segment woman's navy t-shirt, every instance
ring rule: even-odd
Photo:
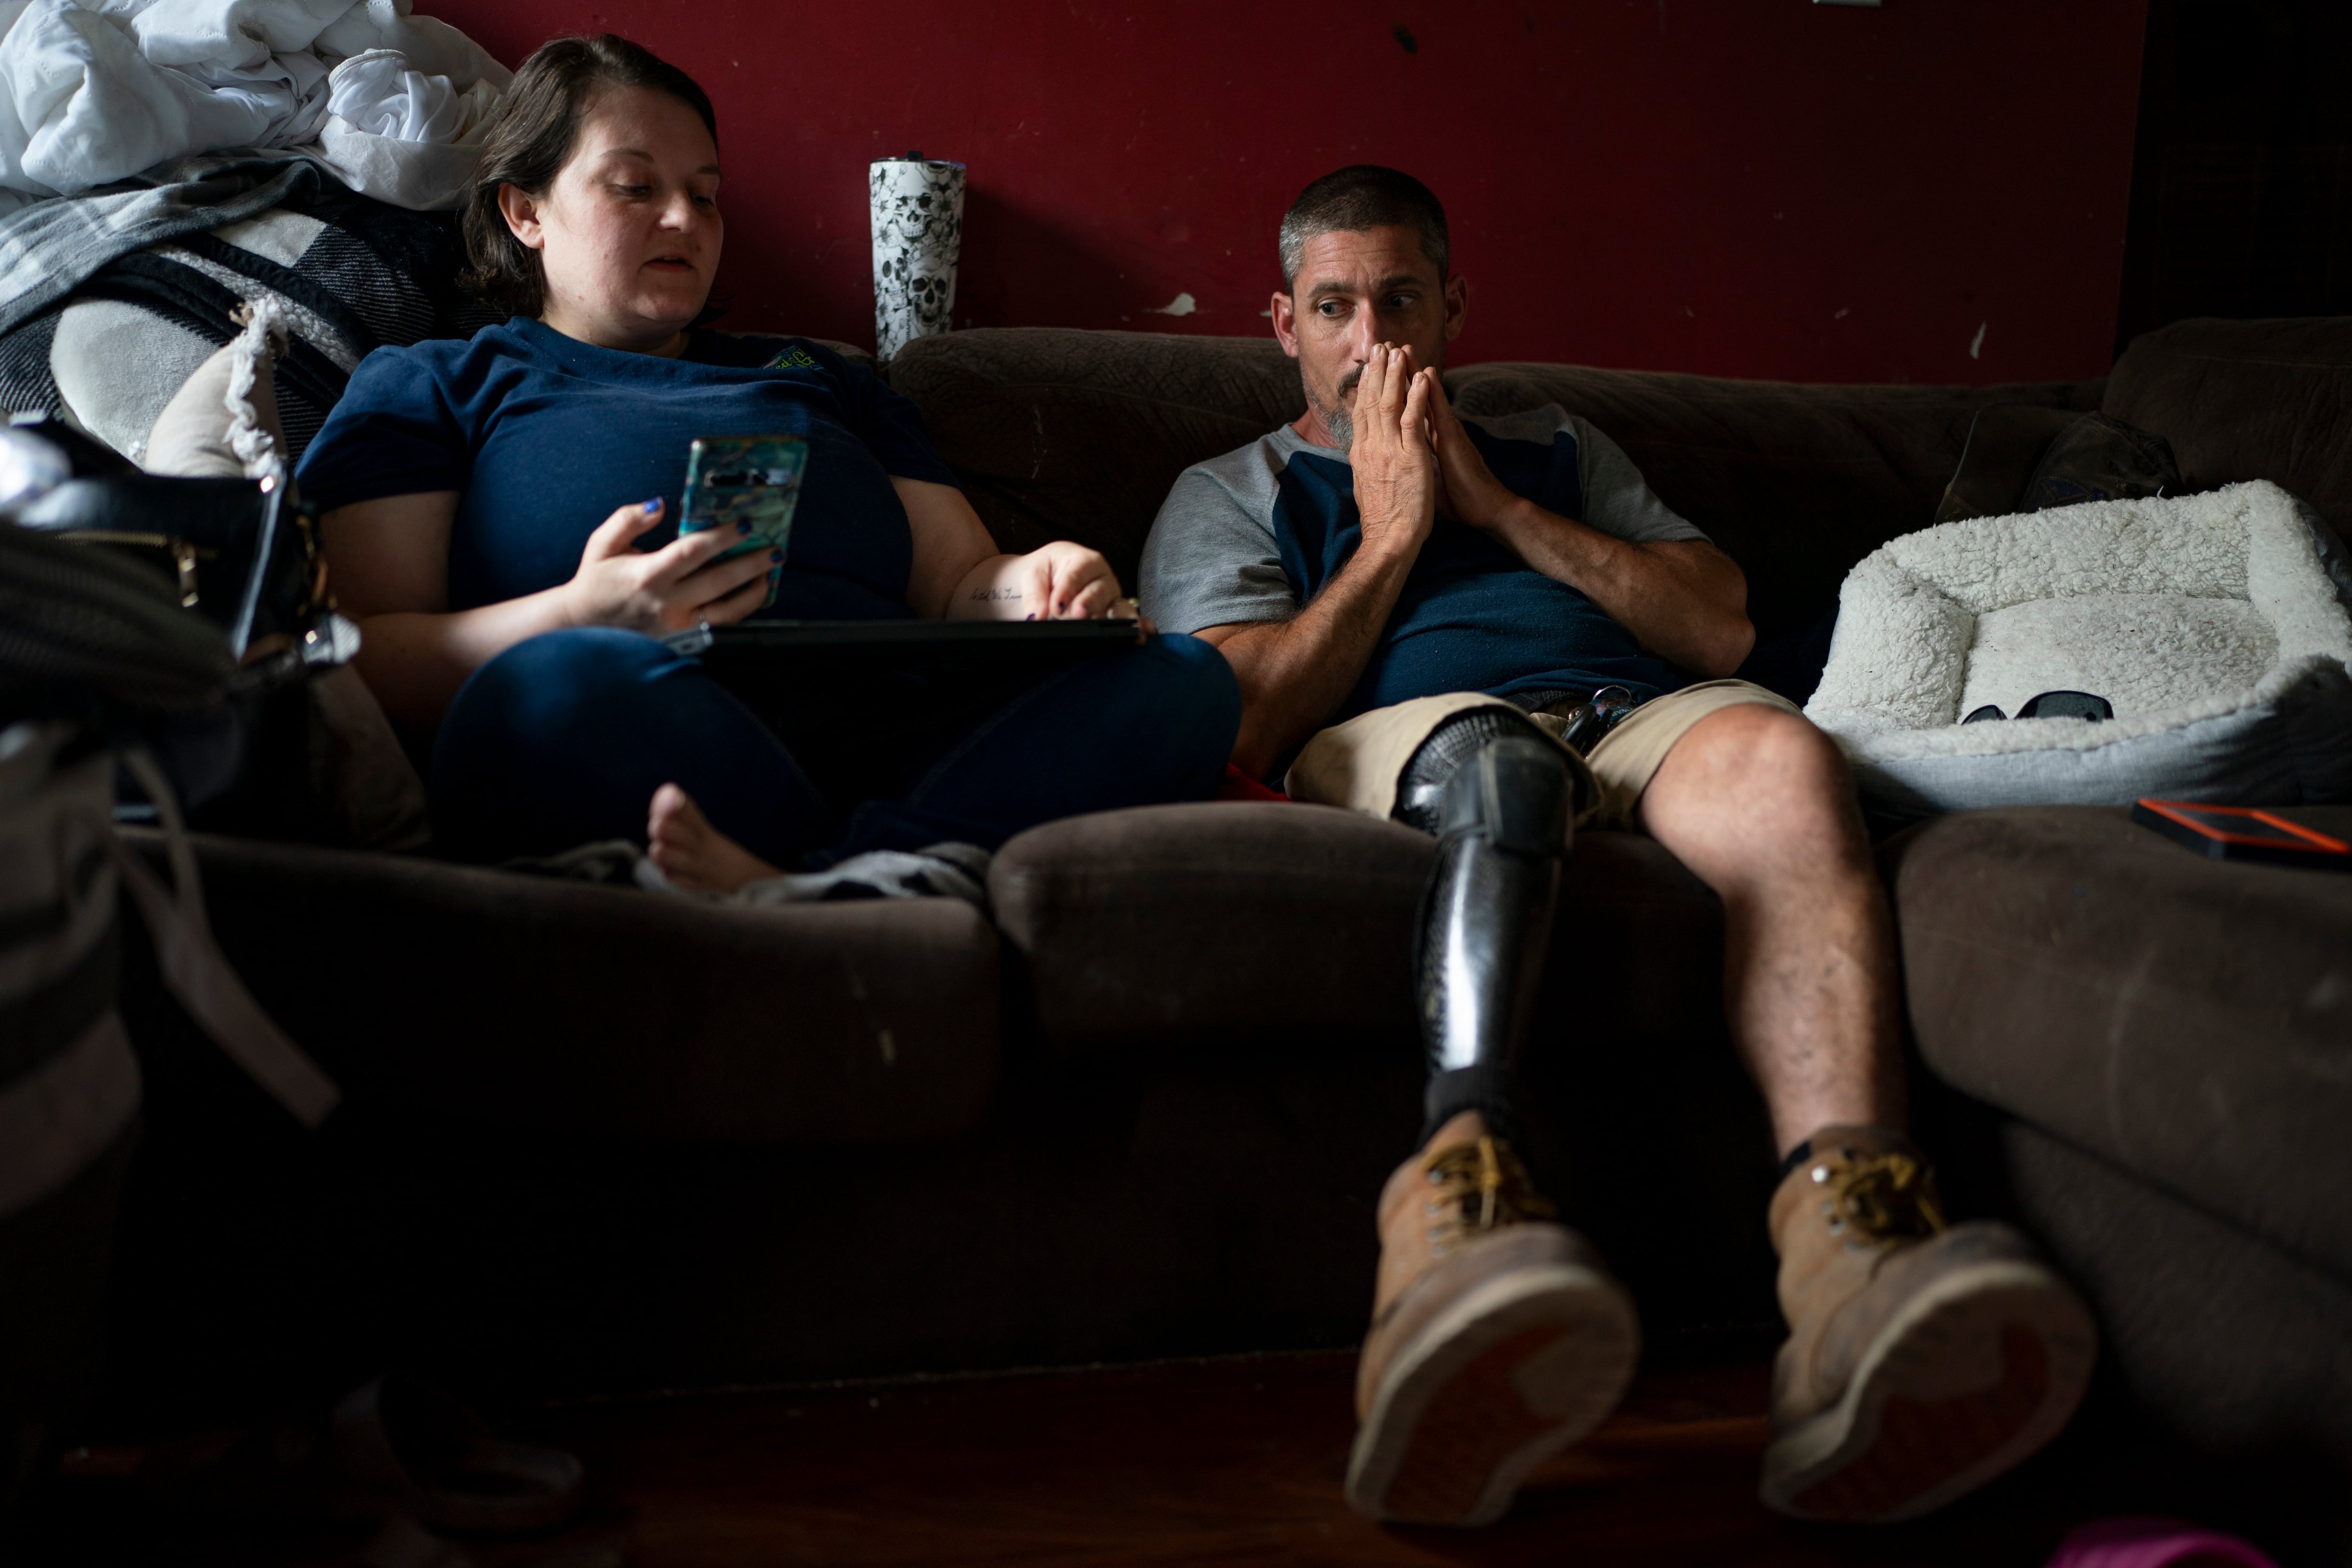
[[[571,580],[588,536],[619,507],[661,496],[669,505],[663,526],[639,542],[650,550],[674,538],[690,442],[700,437],[793,433],[809,441],[809,458],[775,605],[762,616],[803,620],[906,618],[912,537],[891,477],[956,483],[929,441],[917,409],[865,368],[806,339],[757,342],[698,330],[679,360],[594,347],[520,316],[466,340],[430,341],[367,355],[297,471],[303,495],[323,510],[386,496],[446,490],[461,492],[449,549],[449,608],[461,611],[535,593]]]

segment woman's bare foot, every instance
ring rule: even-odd
[[[779,869],[764,862],[714,827],[688,794],[673,783],[659,786],[651,803],[648,828],[649,858],[671,882],[690,891],[730,894],[748,882],[781,876]]]

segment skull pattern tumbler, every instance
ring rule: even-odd
[[[870,196],[877,357],[887,360],[912,339],[950,330],[961,244],[965,187],[964,164],[927,159],[918,151],[900,158],[878,160],[870,164]]]

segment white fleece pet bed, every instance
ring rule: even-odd
[[[2276,485],[2255,480],[2194,496],[2103,502],[1947,524],[1893,540],[1860,563],[1845,580],[1830,658],[1806,714],[1839,739],[1874,805],[1900,816],[2028,803],[2126,805],[2143,795],[2254,805],[2352,800],[2352,565],[2325,522]],[[2012,715],[2033,695],[2060,689],[2091,692],[2112,702],[2112,721],[2059,718],[1958,722],[1984,704]]]

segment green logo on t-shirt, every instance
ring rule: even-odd
[[[822,369],[819,362],[802,348],[793,346],[779,353],[761,367],[766,369]]]

